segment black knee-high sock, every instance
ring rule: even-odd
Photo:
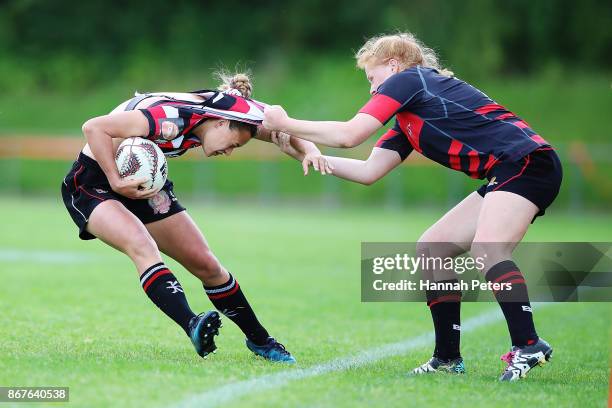
[[[236,324],[239,326],[248,339],[259,345],[265,344],[269,335],[265,328],[260,324],[252,309],[244,295],[238,283],[230,273],[229,279],[226,283],[218,286],[208,286],[204,285],[205,292],[215,307]]]
[[[507,283],[511,284],[511,290],[504,290],[494,291],[495,296],[501,308],[507,322],[513,346],[521,347],[532,344],[538,341],[538,336],[536,332],[533,320],[532,311],[528,296],[527,287],[525,283],[524,277],[515,263],[511,260],[507,260],[496,264],[490,268],[485,277],[487,281],[495,283]]]
[[[168,316],[181,326],[186,333],[189,334],[189,322],[195,315],[190,308],[182,288],[175,276],[169,270],[163,263],[158,263],[148,268],[141,276],[141,284],[145,292],[152,301]]]
[[[460,317],[461,291],[455,290],[442,290],[434,291],[426,290],[427,304],[430,309],[434,325],[435,333],[435,345],[434,356],[443,360],[448,360],[460,357]],[[456,278],[451,280],[444,280],[436,283],[450,283],[455,284],[459,282]]]

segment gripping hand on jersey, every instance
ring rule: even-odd
[[[289,118],[285,110],[279,105],[269,105],[264,108],[264,119],[262,124],[266,129],[273,130],[283,131]]]

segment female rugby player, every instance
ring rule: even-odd
[[[525,122],[472,86],[454,77],[451,72],[440,68],[435,53],[417,40],[411,33],[378,36],[368,40],[356,55],[358,67],[365,70],[373,97],[350,121],[307,121],[290,118],[280,106],[272,106],[265,109],[264,127],[325,145],[346,148],[359,145],[395,116],[395,124],[378,141],[367,161],[327,156],[335,176],[369,185],[396,167],[414,150],[442,165],[480,179],[487,178],[487,183],[469,195],[427,230],[419,239],[416,253],[442,257],[454,257],[469,250],[474,258],[486,255],[483,272],[488,282],[512,283],[512,289],[495,293],[507,322],[512,343],[511,351],[501,358],[508,363],[500,380],[512,381],[522,377],[534,366],[545,363],[552,355],[552,348],[536,332],[523,274],[512,260],[512,252],[536,216],[541,216],[558,194],[562,177],[561,164],[552,147]],[[433,356],[429,361],[413,370],[414,374],[442,371],[461,373],[465,370],[459,347],[461,291],[429,291],[426,295],[433,319],[436,341]],[[316,153],[304,157],[305,172],[311,161],[318,170],[320,160]],[[431,271],[438,280],[457,282],[456,276],[441,276],[441,271]]]
[[[272,361],[295,362],[293,357],[259,322],[235,278],[222,266],[209,247],[205,238],[174,194],[172,182],[168,180],[158,193],[138,188],[144,180],[120,179],[114,159],[115,152],[124,138],[139,136],[155,141],[167,157],[184,154],[188,149],[202,146],[205,156],[228,155],[254,137],[270,141],[270,132],[259,126],[263,118],[262,104],[250,99],[252,87],[247,75],[239,74],[233,77],[223,77],[224,83],[218,91],[198,91],[190,93],[156,93],[139,95],[121,104],[110,114],[91,119],[84,123],[83,130],[87,143],[62,184],[62,196],[67,209],[80,231],[79,237],[85,240],[98,238],[129,256],[135,265],[143,288],[149,298],[187,333],[200,356],[204,357],[216,348],[214,338],[221,324],[218,313],[214,311],[195,315],[190,308],[182,288],[177,279],[162,261],[160,251],[177,261],[203,282],[205,292],[215,307],[239,326],[246,336],[246,345],[254,353]],[[314,144],[294,139],[295,147],[303,152],[313,152]]]

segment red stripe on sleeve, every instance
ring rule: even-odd
[[[511,118],[517,117],[512,113],[504,113],[506,114],[502,114],[496,117],[495,119],[501,120]]]
[[[375,94],[359,111],[359,113],[365,113],[372,116],[384,124],[397,112],[401,105],[398,101],[384,94]]]
[[[463,146],[462,143],[455,140],[452,140],[451,144],[448,151],[449,157],[449,164],[452,169],[457,170],[461,170],[461,166],[459,154]]]
[[[475,112],[479,114],[484,115],[493,111],[500,110],[506,110],[504,107],[498,104],[492,103],[494,104],[488,104],[476,109]]]
[[[531,136],[531,139],[537,143],[540,144],[548,144],[548,142],[539,135],[536,134],[536,135]]]

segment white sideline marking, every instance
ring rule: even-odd
[[[307,368],[288,369],[275,373],[227,384],[209,391],[191,396],[178,403],[172,407],[211,407],[223,404],[246,395],[282,387],[293,381],[319,376],[332,372],[343,371],[360,367],[387,358],[404,354],[409,351],[432,344],[434,337],[433,332],[429,332],[410,339],[362,351],[354,355],[333,360]],[[496,307],[495,310],[483,313],[467,320],[462,325],[462,334],[475,330],[483,326],[502,320],[503,315],[500,309]],[[551,303],[538,304],[538,309],[545,305],[550,305]]]
[[[68,264],[89,262],[96,258],[96,256],[91,254],[71,251],[32,250],[6,249],[0,249],[0,261],[7,262],[23,262],[46,263]]]

